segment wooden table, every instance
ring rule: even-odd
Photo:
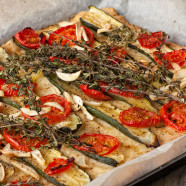
[[[151,184],[145,186],[186,186],[186,164],[176,169],[167,175],[151,183]]]

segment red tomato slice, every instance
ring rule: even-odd
[[[118,139],[112,136],[99,134],[86,133],[82,135],[81,135],[77,140],[83,143],[87,144],[87,146],[83,144],[84,145],[73,145],[73,147],[79,150],[84,151],[93,152],[95,151],[98,155],[102,156],[107,155],[114,151],[114,150],[118,148],[119,144],[119,143]]]
[[[59,159],[54,159],[54,161],[48,164],[47,168],[43,171],[47,174],[50,175],[57,174],[63,172],[71,167],[73,163],[74,159],[74,158],[67,159],[57,158]]]
[[[177,102],[173,100],[164,105],[162,107],[160,110],[160,115],[161,119],[165,122],[166,125],[175,129],[178,131],[182,132],[186,131],[186,104]]]
[[[23,46],[31,49],[35,49],[39,48],[41,43],[40,42],[39,35],[31,28],[26,28],[21,31],[15,34],[14,38],[15,38],[17,42]]]
[[[170,68],[173,69],[172,65],[171,64],[172,62],[176,63],[180,66],[183,66],[184,62],[185,64],[186,56],[186,51],[184,49],[180,49],[180,50],[170,52],[164,53],[166,54],[160,53],[157,51],[153,53],[154,59],[158,64],[162,65],[162,62],[163,61],[164,63],[165,61],[165,64],[166,68]],[[160,58],[161,59],[163,60],[161,61]]]
[[[111,54],[115,54],[114,55],[113,57],[112,56],[108,56],[108,59],[113,59],[114,56],[115,57],[117,57],[113,60],[115,61],[112,61],[112,64],[116,64],[121,60],[116,58],[119,57],[117,58],[122,58],[126,55],[126,51],[124,49],[117,47],[113,47],[110,51]]]
[[[158,31],[160,32],[156,32],[152,33],[152,32],[149,34],[145,33],[139,36],[138,39],[139,42],[141,46],[145,48],[152,49],[157,47],[164,43],[165,43],[166,39],[166,36],[164,32]]]
[[[82,84],[81,83],[80,88],[83,92],[85,94],[89,97],[97,100],[110,100],[111,98],[110,97],[105,95],[102,91],[100,91],[93,89],[89,89],[87,84]]]
[[[122,123],[123,124],[132,127],[150,127],[154,126],[160,122],[160,117],[156,114],[152,112],[145,109],[144,109],[137,107],[133,107],[127,110],[123,110],[125,111],[121,112],[119,118]]]
[[[0,79],[0,90],[1,90],[3,91],[5,96],[10,97],[14,96],[18,96],[19,88],[20,87],[16,84],[10,83],[11,84],[6,84],[6,80],[2,79]],[[31,85],[27,88],[30,89],[32,91],[34,91],[37,85],[36,83],[31,83]]]
[[[65,99],[61,96],[55,95],[56,94],[52,94],[50,95],[44,96],[40,98],[41,106],[41,108],[44,107],[44,103],[49,102],[56,102],[61,105],[64,109],[64,112],[60,112],[62,111],[57,108],[53,107],[51,107],[51,109],[48,113],[40,115],[44,118],[47,118],[48,122],[49,125],[53,125],[60,122],[65,120],[67,118],[71,111],[70,103]],[[27,115],[22,112],[23,117],[25,118],[34,119],[36,120],[36,117],[30,116]]]
[[[67,60],[63,58],[54,57],[50,56],[52,57],[49,57],[49,61],[53,62],[54,59],[58,59],[59,60],[63,63],[67,65],[71,65],[72,64],[71,60],[67,59]]]
[[[50,35],[50,36],[48,40],[48,42],[51,46],[54,42],[56,42],[62,45],[63,46],[67,44],[70,46],[74,46],[75,44],[74,42],[67,40],[68,39],[72,40],[77,40],[76,33],[76,26],[74,25],[70,25],[68,26],[62,27],[52,33],[55,33]],[[83,27],[84,28],[87,35],[89,39],[90,40],[86,42],[89,46],[93,46],[92,45],[94,41],[94,37],[93,32],[88,29],[89,28]],[[64,36],[66,39],[61,38],[61,37],[60,36],[62,36]],[[56,35],[55,34],[59,34],[57,35]]]
[[[27,138],[23,137],[19,134],[16,134],[14,130],[9,131],[8,132],[6,128],[4,131],[3,129],[3,134],[5,139],[11,146],[17,150],[23,151],[25,152],[29,152],[31,151],[31,147],[39,148],[43,145],[46,145],[48,141],[48,139],[46,138],[41,141],[40,139],[36,138],[31,138],[28,140]]]
[[[114,88],[109,89],[111,90],[106,91],[106,88],[109,86],[105,83],[101,82],[99,84],[104,92],[105,92],[105,91],[110,93],[119,95],[127,97],[129,97],[137,99],[142,99],[144,96],[144,94],[139,94],[141,95],[137,96],[133,93],[128,91],[124,91]],[[127,89],[131,89],[135,90],[137,88],[133,86],[128,86],[130,85],[126,86]]]

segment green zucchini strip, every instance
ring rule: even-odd
[[[19,110],[21,109],[21,106],[17,103],[4,97],[0,97],[0,102],[2,102],[11,106]]]
[[[97,154],[90,153],[86,151],[82,151],[77,149],[72,146],[71,145],[72,148],[80,152],[90,158],[94,159],[98,161],[109,165],[112,166],[116,167],[118,163],[117,161],[111,158],[97,155]]]
[[[14,159],[18,160],[16,161],[23,162],[34,169],[37,173],[49,182],[57,186],[65,186],[64,184],[59,182],[54,178],[50,176],[45,173],[31,162],[26,158],[22,158],[18,157]]]
[[[20,44],[15,38],[16,37],[13,37],[13,41],[16,45],[24,50],[29,51],[27,50],[32,50]]]
[[[152,57],[147,53],[143,50],[134,45],[130,43],[128,43],[128,47],[137,51],[140,53],[141,53],[146,56],[156,65],[157,64],[153,58],[154,57]]]

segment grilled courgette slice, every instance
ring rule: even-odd
[[[97,32],[98,29],[103,28],[106,24],[110,24],[112,27],[112,29],[115,29],[119,27],[123,26],[123,23],[115,19],[102,10],[99,9],[93,6],[89,6],[89,11],[81,18],[80,19],[81,23],[85,26]],[[102,32],[106,35],[108,35],[108,33],[106,32]]]

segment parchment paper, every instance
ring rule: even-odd
[[[82,10],[87,10],[89,5],[93,5],[99,8],[108,7],[114,7],[118,12],[126,17],[129,22],[146,28],[151,31],[156,31],[161,30],[170,35],[170,41],[186,46],[186,1],[182,0],[155,0],[151,1],[147,0],[109,0],[111,1],[103,0],[67,0],[69,1],[63,0],[0,0],[0,44],[1,44],[9,40],[16,32],[21,30],[26,27],[31,27],[35,29],[39,29],[59,21],[65,19],[73,13],[76,13]],[[186,135],[180,138],[166,144],[142,156],[120,166],[108,172],[94,180],[88,185],[91,186],[108,186],[123,185],[128,183],[133,180],[158,167],[186,151]]]

